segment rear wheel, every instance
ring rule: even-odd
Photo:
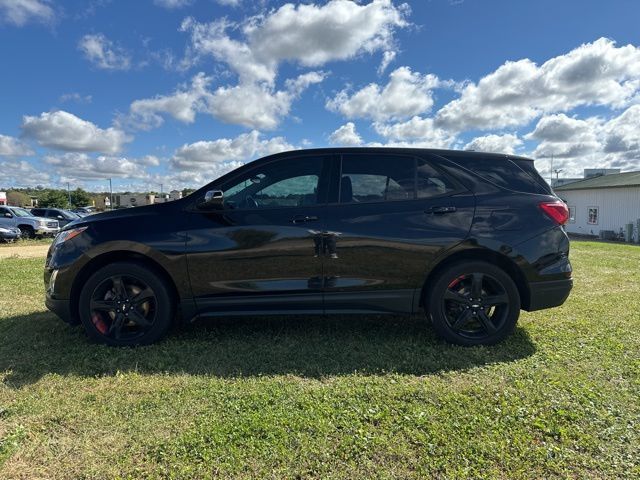
[[[131,262],[119,262],[103,267],[90,277],[81,291],[79,302],[79,315],[89,337],[94,341],[114,346],[124,346],[150,344],[162,338],[170,328],[174,315],[174,307],[169,288],[164,281],[152,271],[142,265]]]
[[[466,346],[494,344],[502,340],[512,332],[518,319],[520,311],[520,297],[516,286],[511,277],[501,269],[489,263],[477,261],[457,263],[449,267],[439,276],[429,294],[426,305],[426,309],[432,320],[434,328],[439,335],[449,342]]]

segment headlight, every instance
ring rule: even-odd
[[[84,227],[80,227],[67,230],[60,232],[56,237],[54,242],[54,246],[59,245],[79,235],[87,229],[85,225]]]
[[[47,221],[45,220],[39,220],[38,222],[40,227],[46,227],[47,223]]]

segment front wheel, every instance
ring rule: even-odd
[[[89,337],[96,342],[114,346],[125,346],[151,344],[164,336],[171,325],[174,315],[174,307],[170,291],[165,282],[151,270],[142,265],[131,262],[117,262],[100,269],[89,278],[81,292],[79,302],[79,315]]]
[[[35,233],[34,228],[28,225],[22,225],[18,227],[21,233],[21,238],[26,239],[31,239],[35,238]]]
[[[456,263],[442,272],[432,287],[425,306],[427,313],[431,317],[434,328],[440,336],[451,343],[467,346],[494,344],[501,341],[513,331],[520,313],[520,297],[517,287],[509,275],[501,269],[487,262],[475,261]]]

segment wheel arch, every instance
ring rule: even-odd
[[[491,263],[497,266],[507,273],[514,282],[518,290],[521,301],[521,308],[528,310],[530,303],[530,290],[525,276],[521,269],[512,259],[505,255],[485,248],[470,248],[455,252],[443,258],[433,266],[429,272],[421,290],[419,300],[419,306],[424,307],[427,296],[432,286],[442,271],[452,264],[464,261],[482,261]]]
[[[118,250],[103,253],[93,258],[85,264],[75,277],[70,293],[71,317],[74,323],[79,322],[79,314],[78,310],[80,295],[83,286],[91,275],[101,268],[109,264],[122,261],[133,262],[142,265],[151,270],[157,275],[164,280],[172,296],[172,300],[176,303],[176,307],[179,307],[180,297],[176,284],[169,273],[160,263],[145,255],[134,251]]]

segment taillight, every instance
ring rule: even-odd
[[[539,206],[545,214],[560,225],[564,225],[568,221],[569,217],[569,211],[567,206],[563,201],[557,200],[559,201],[547,202],[543,202],[539,204]]]

